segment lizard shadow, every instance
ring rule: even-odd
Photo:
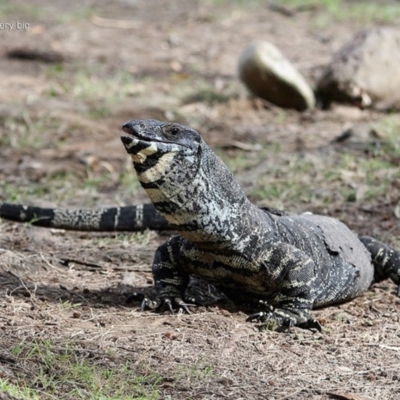
[[[99,289],[93,289],[73,287],[70,288],[62,283],[52,285],[33,282],[29,279],[14,272],[9,270],[0,272],[0,298],[11,297],[29,302],[40,307],[40,304],[51,303],[58,304],[62,303],[73,304],[95,308],[120,307],[136,308],[141,306],[141,300],[131,301],[134,293],[154,299],[156,296],[155,289],[152,285],[143,286],[117,285],[107,287]],[[248,304],[244,304],[236,303],[231,300],[222,292],[206,281],[198,279],[192,279],[186,291],[185,298],[195,298],[198,304],[194,306],[191,310],[195,311],[196,309],[200,311],[206,307],[217,307],[232,312],[242,311],[248,313],[255,309]]]
[[[42,302],[59,303],[68,302],[91,306],[103,305],[119,305],[125,303],[128,294],[121,291],[120,288],[111,286],[99,289],[91,289],[74,287],[70,288],[62,283],[53,285],[36,283],[11,271],[0,272],[0,296],[10,296],[21,299],[37,300]]]

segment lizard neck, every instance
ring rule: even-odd
[[[145,188],[156,208],[170,223],[176,226],[182,236],[200,248],[208,249],[217,246],[221,249],[243,252],[246,247],[255,245],[254,227],[259,225],[264,218],[262,212],[250,202],[236,180],[226,166],[212,151],[208,146],[204,144],[199,155],[199,162],[186,170],[180,169],[182,176],[173,175],[170,180],[166,177],[158,183],[156,188]],[[264,220],[263,226],[264,232],[269,229]],[[178,188],[177,182],[183,182]],[[195,167],[196,172],[192,173]]]

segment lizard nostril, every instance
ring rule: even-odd
[[[131,135],[137,135],[139,131],[139,128],[141,124],[136,124],[135,121],[127,121],[122,127],[122,131]]]
[[[135,132],[132,128],[132,127],[126,124],[122,127],[122,131],[126,132],[124,133],[133,134]]]

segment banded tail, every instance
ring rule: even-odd
[[[76,209],[44,208],[6,203],[0,203],[0,218],[11,220],[17,222],[24,222],[37,226],[79,231],[142,231],[147,229],[154,230],[172,230],[176,229],[158,212],[152,204],[147,204],[135,206],[118,207],[101,209]]]
[[[359,238],[360,240],[371,254],[372,261],[375,271],[374,279],[376,283],[389,278],[398,285],[397,293],[400,297],[400,251],[397,250],[373,238],[365,236]]]

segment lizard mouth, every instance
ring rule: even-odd
[[[122,131],[126,133],[128,135],[122,135],[121,138],[124,144],[128,144],[132,142],[133,138],[134,139],[148,142],[150,140],[148,138],[144,137],[132,126],[125,125],[122,127]]]
[[[125,124],[122,128],[122,131],[126,133],[128,135],[121,135],[121,139],[124,144],[127,145],[131,144],[133,142],[137,143],[140,142],[150,145],[152,142],[167,143],[168,143],[168,141],[164,141],[154,137],[149,137],[145,135],[140,132],[133,126]]]

